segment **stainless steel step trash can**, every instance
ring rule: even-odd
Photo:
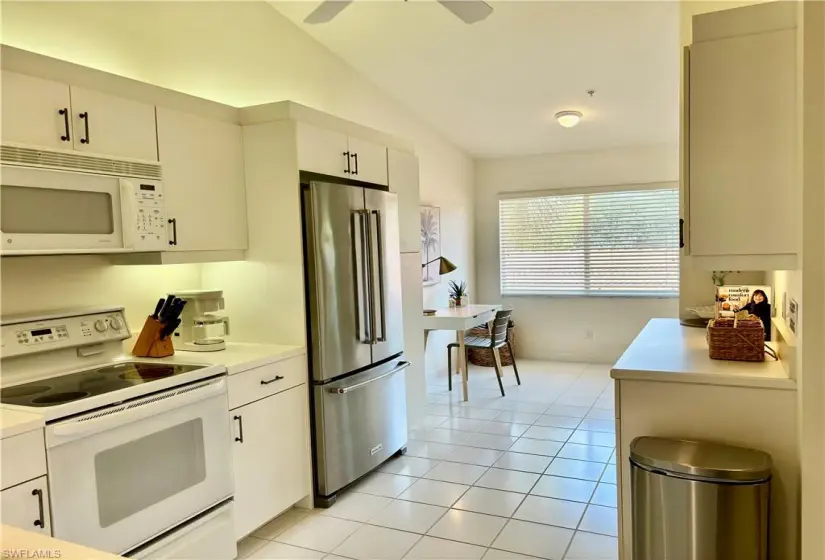
[[[771,456],[761,451],[712,443],[688,441],[653,437],[639,437],[632,441],[630,448],[632,507],[633,560],[768,560],[768,517],[771,469]]]

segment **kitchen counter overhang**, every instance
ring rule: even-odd
[[[617,380],[632,380],[758,388],[765,388],[796,391],[796,381],[788,376],[782,364],[770,358],[763,362],[750,362],[714,360],[709,357],[705,330],[681,325],[678,319],[657,318],[651,319],[611,369],[611,377]]]

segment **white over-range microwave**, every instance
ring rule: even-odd
[[[147,252],[166,250],[170,244],[164,201],[163,185],[160,179],[160,165],[156,163],[143,163],[3,146],[0,170],[0,252],[4,255]]]

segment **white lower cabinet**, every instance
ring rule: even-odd
[[[233,422],[235,494],[235,534],[238,539],[244,537],[300,500],[309,493],[310,469],[307,443],[308,439],[307,420],[308,395],[304,384],[234,409],[229,414]]]
[[[51,524],[49,508],[49,500],[47,476],[37,478],[6,489],[0,492],[0,512],[3,524],[51,536]]]

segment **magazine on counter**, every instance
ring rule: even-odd
[[[728,285],[716,287],[716,318],[723,317],[733,317],[738,311],[747,311],[751,314],[759,317],[763,324],[765,331],[765,340],[770,342],[772,303],[772,289],[768,286],[739,286]]]

